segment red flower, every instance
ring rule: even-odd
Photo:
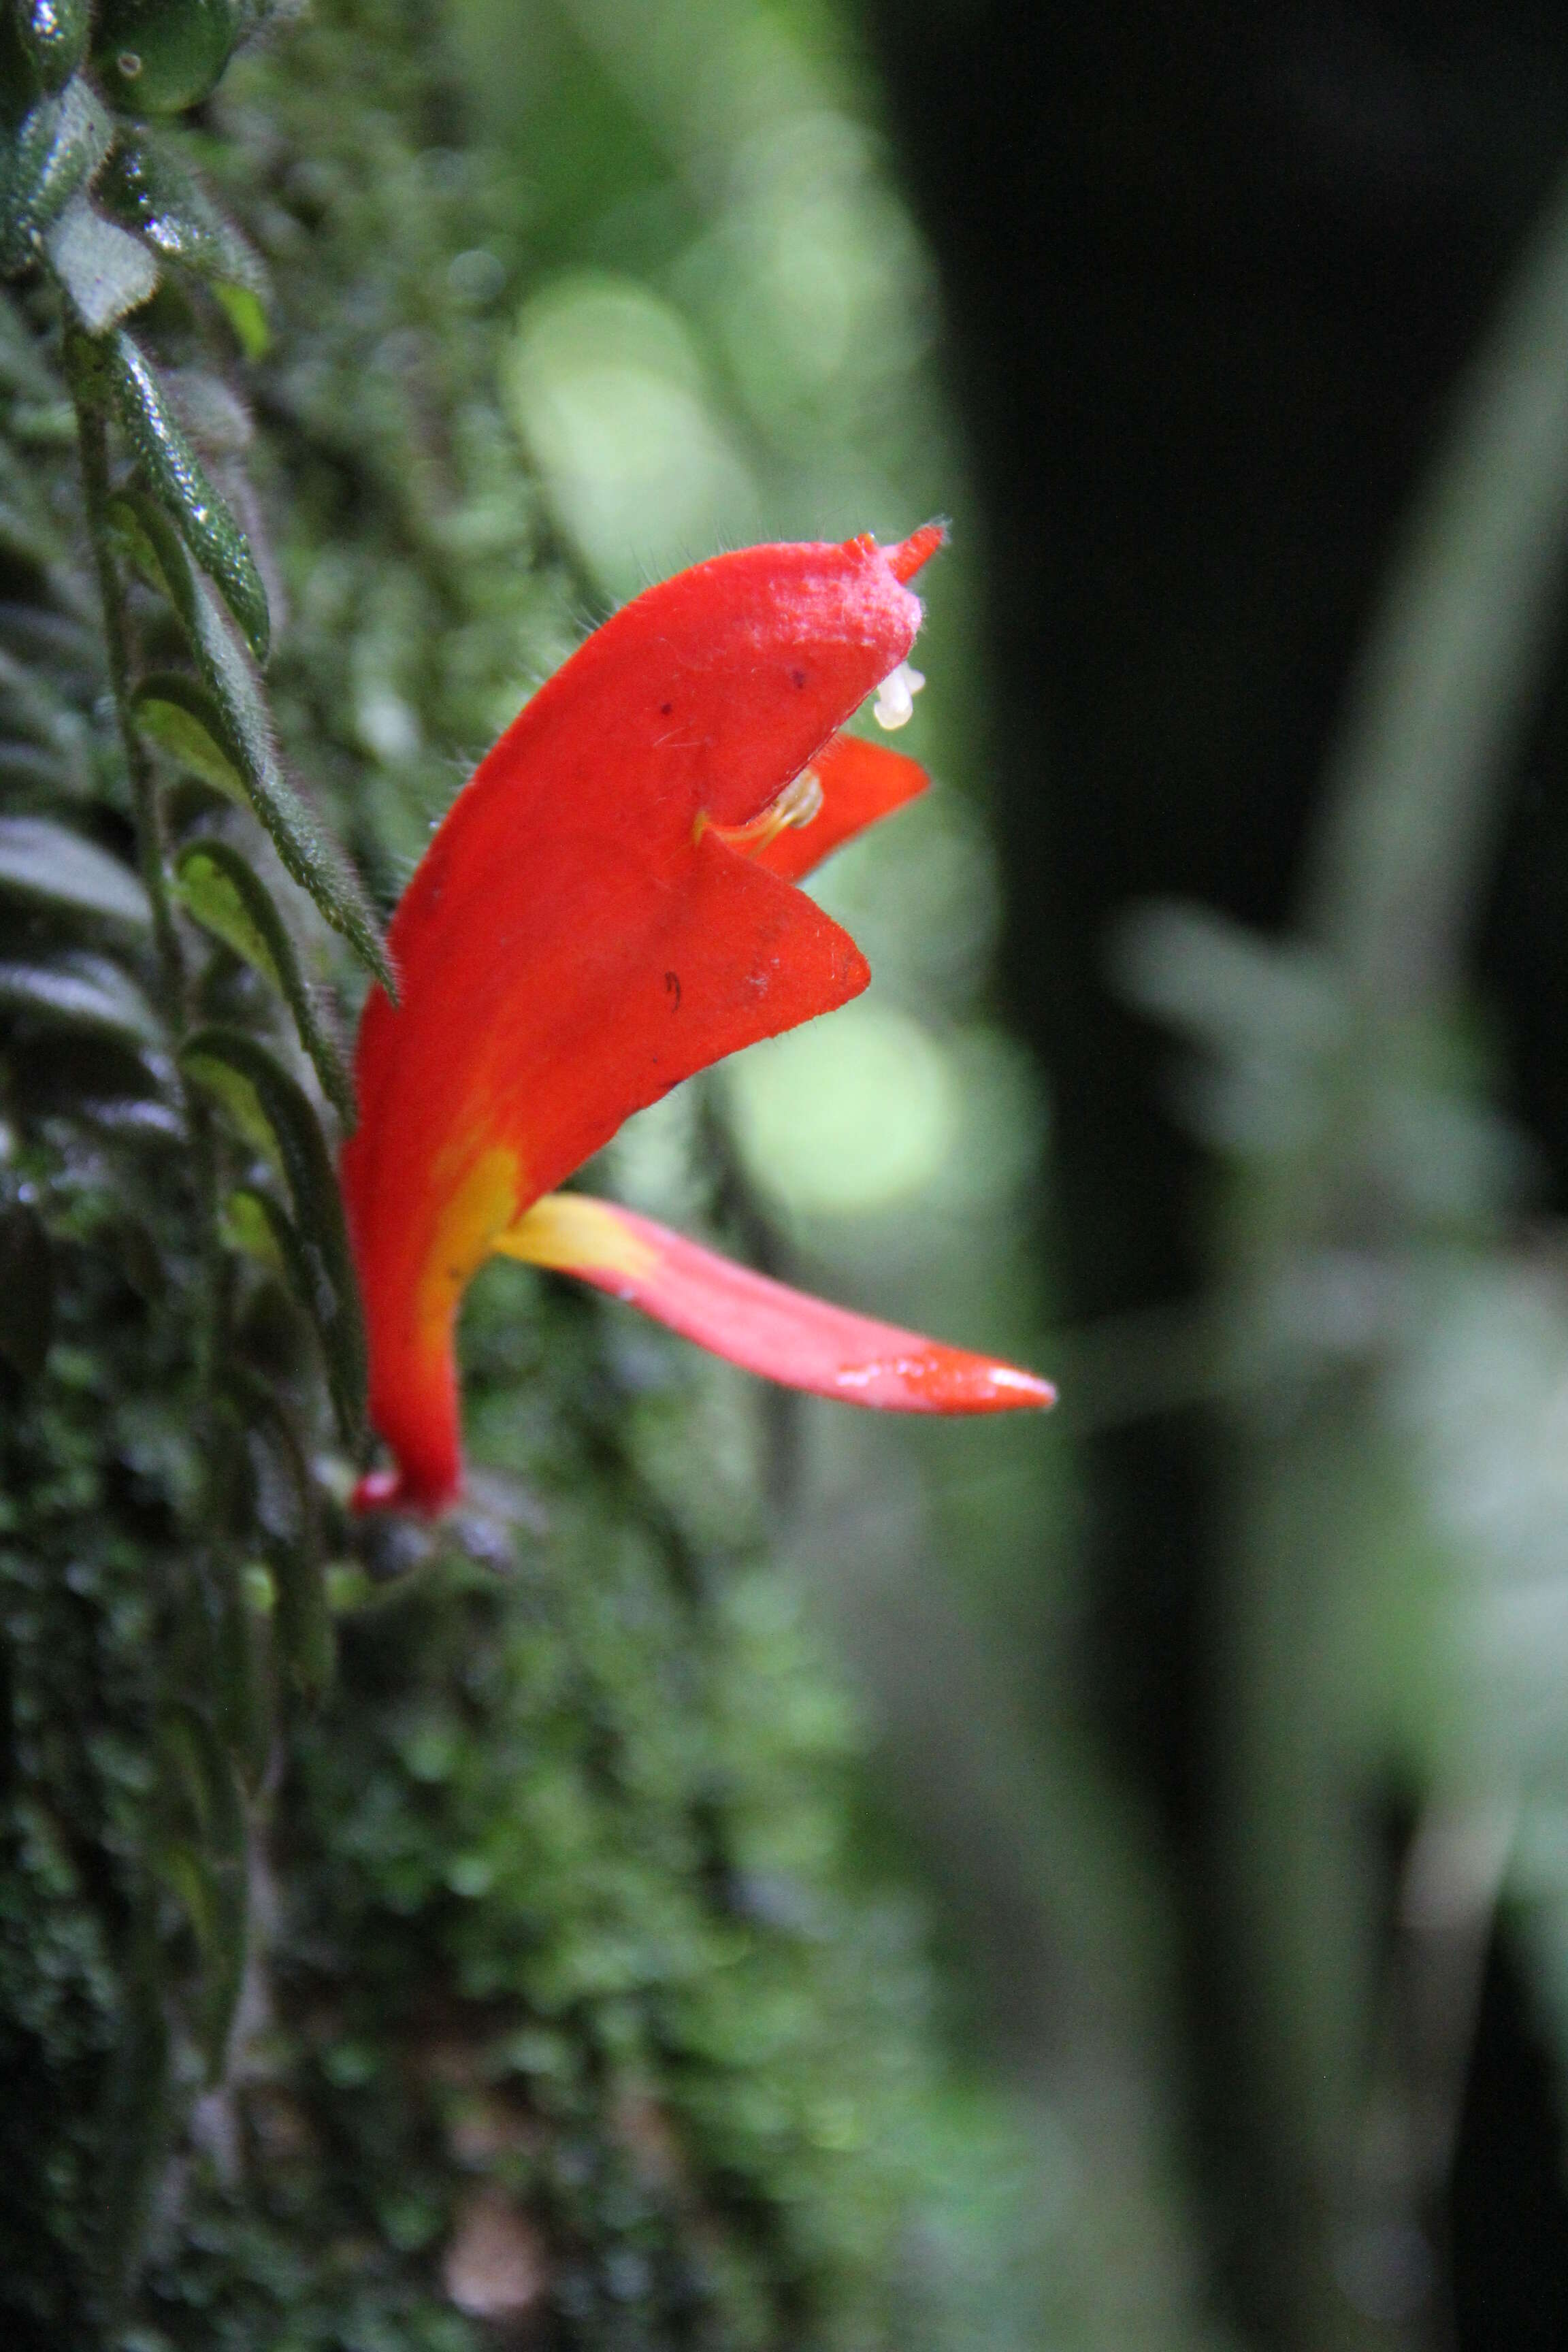
[[[495,1251],[579,1275],[738,1363],[796,1387],[906,1411],[974,1412],[1052,1402],[1045,1381],[803,1297],[607,1202],[552,1192],[635,1112],[723,1055],[846,1003],[870,977],[858,948],[793,882],[846,838],[924,787],[914,761],[835,730],[908,655],[922,610],[905,583],[942,541],[938,525],[900,544],[780,545],[722,555],[648,590],[598,629],[524,709],[454,803],[404,895],[389,930],[401,1002],[372,989],[356,1047],[360,1125],[342,1152],[342,1180],[370,1339],[370,1415],[398,1466],[362,1481],[356,1502],[438,1512],[458,1496],[461,1475],[454,1325],[463,1289]]]

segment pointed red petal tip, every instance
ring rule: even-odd
[[[506,1253],[565,1272],[637,1307],[657,1321],[731,1362],[791,1388],[880,1410],[952,1415],[1049,1407],[1057,1399],[1052,1384],[1027,1371],[832,1306],[714,1254],[634,1212],[580,1194],[556,1194],[536,1202],[501,1245]]]
[[[944,543],[947,536],[946,525],[940,521],[932,521],[918,530],[903,541],[887,548],[884,552],[895,577],[901,583],[907,583]]]

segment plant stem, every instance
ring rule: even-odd
[[[140,869],[151,906],[165,1002],[164,1013],[175,1035],[185,1023],[185,966],[173,917],[165,875],[162,819],[150,761],[137,731],[131,706],[131,661],[119,579],[107,516],[110,484],[105,422],[79,366],[70,369],[86,510],[100,596],[105,650],[119,734],[133,803]]]
[[[174,920],[166,876],[163,819],[152,762],[138,733],[132,704],[132,663],[119,572],[108,517],[110,487],[105,418],[96,395],[97,361],[89,341],[68,330],[67,367],[75,408],[84,500],[100,598],[105,652],[121,744],[132,793],[141,875],[152,910],[166,1024],[176,1044],[189,1026],[188,975]],[[218,1186],[216,1139],[206,1105],[182,1081],[186,1124],[191,1141],[197,1198],[205,1307],[196,1329],[197,1375],[202,1393],[209,1395],[221,1352],[224,1306],[222,1252],[217,1231]]]
[[[1552,655],[1568,541],[1568,177],[1554,189],[1492,329],[1455,397],[1452,434],[1396,559],[1327,775],[1327,812],[1313,854],[1304,911],[1307,929],[1335,955],[1360,1003],[1383,1017],[1444,1012],[1453,994],[1508,802],[1509,770]]]

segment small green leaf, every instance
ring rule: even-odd
[[[157,499],[173,518],[195,559],[213,580],[258,660],[265,660],[269,642],[269,616],[265,588],[249,543],[226,504],[211,483],[184,430],[170,409],[150,365],[132,340],[121,331],[110,338],[102,355],[126,436]]]
[[[287,1274],[286,1252],[275,1226],[275,1220],[287,1220],[287,1213],[269,1196],[248,1187],[240,1187],[232,1192],[224,1203],[219,1224],[220,1237],[226,1246],[244,1255],[275,1273]]]
[[[16,0],[15,23],[23,48],[40,84],[47,90],[58,90],[79,64],[86,39],[89,17],[88,0]]]
[[[122,971],[104,959],[78,954],[44,966],[10,962],[0,964],[0,1008],[60,1025],[110,1032],[137,1047],[160,1043],[162,1034],[156,1016],[139,989]]]
[[[58,97],[46,97],[26,116],[11,143],[0,188],[0,269],[10,275],[26,267],[35,257],[47,230],[58,220],[71,198],[89,182],[108,152],[112,135],[110,118],[88,83],[77,79]]]
[[[226,1058],[187,1049],[180,1056],[187,1076],[209,1096],[226,1118],[235,1134],[281,1177],[284,1173],[281,1150],[252,1079]]]
[[[241,808],[251,810],[252,803],[237,751],[232,756],[224,747],[227,738],[226,721],[213,698],[194,679],[181,673],[156,673],[143,678],[132,695],[132,706],[141,734],[183,770],[216,789]]]
[[[19,1202],[0,1212],[0,1353],[25,1381],[36,1380],[44,1369],[52,1331],[54,1306],[54,1280],[52,1257],[47,1236],[37,1213]]]
[[[132,872],[118,859],[69,829],[40,817],[0,818],[0,892],[14,893],[48,905],[72,908],[143,928],[151,921],[146,895]]]
[[[283,1175],[291,1198],[293,1239],[273,1220],[273,1239],[321,1334],[330,1385],[346,1438],[355,1443],[364,1423],[365,1346],[358,1291],[338,1187],[319,1124],[304,1092],[265,1047],[244,1032],[213,1025],[195,1033],[181,1050],[180,1062],[191,1079],[214,1096],[242,1135]]]
[[[356,879],[336,846],[323,837],[306,806],[282,774],[272,744],[266,709],[256,678],[203,577],[191,565],[182,541],[154,500],[132,490],[109,501],[109,519],[130,560],[169,597],[184,626],[207,693],[202,705],[171,696],[168,677],[147,681],[144,691],[195,717],[220,757],[215,764],[237,775],[247,803],[268,830],[290,877],[308,891],[329,923],[342,935],[389,993],[395,992],[391,971],[377,927]],[[219,789],[232,789],[214,774]]]
[[[252,362],[261,359],[268,349],[271,338],[265,306],[257,292],[245,284],[219,281],[213,286],[216,298],[228,317],[244,356]]]
[[[331,1680],[335,1652],[334,1633],[325,1590],[316,1493],[302,1444],[292,1423],[271,1394],[252,1378],[236,1377],[232,1393],[243,1417],[257,1476],[257,1509],[267,1537],[267,1557],[277,1595],[271,1617],[279,1659],[290,1685],[310,1704],[319,1699]]]
[[[268,289],[266,271],[258,257],[220,209],[197,178],[151,132],[122,131],[109,163],[96,184],[97,197],[128,226],[139,231],[158,252],[216,286],[246,289],[258,303]]]
[[[203,838],[182,850],[176,865],[176,887],[191,915],[265,977],[285,999],[325,1092],[349,1129],[355,1123],[353,1088],[335,1045],[321,1022],[291,940],[268,891],[239,851],[221,839]]]
[[[151,502],[127,494],[113,494],[105,504],[105,519],[110,539],[119,555],[146,585],[173,601],[173,596],[161,558],[161,542],[150,527]],[[171,540],[178,540],[171,529],[168,534]]]
[[[238,1187],[226,1202],[222,1231],[225,1241],[282,1276],[316,1328],[323,1356],[332,1403],[343,1442],[352,1451],[363,1438],[364,1404],[363,1341],[357,1329],[344,1322],[339,1312],[337,1296],[325,1273],[321,1255],[309,1249],[287,1211],[270,1195],[250,1187]]]
[[[157,287],[158,267],[155,258],[137,238],[101,216],[83,194],[74,195],[45,240],[47,260],[67,292],[83,326],[94,336],[100,335],[150,298]]]

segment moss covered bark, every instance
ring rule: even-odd
[[[466,1336],[477,1468],[471,1508],[437,1535],[344,1518],[348,1473],[306,1319],[237,1207],[214,1230],[199,1111],[172,1059],[191,1020],[240,1025],[314,1090],[287,1020],[239,959],[178,919],[191,999],[174,1005],[144,915],[8,877],[0,891],[1,1581],[5,1702],[0,1892],[0,2315],[20,2347],[451,2347],[523,2338],[567,2345],[868,2346],[904,2339],[900,2255],[931,2082],[924,1979],[904,1905],[859,1885],[850,1857],[856,1730],[763,1547],[768,1431],[740,1384],[509,1267],[479,1287]],[[472,144],[440,12],[386,0],[328,0],[241,57],[214,100],[162,133],[174,166],[222,193],[182,200],[228,257],[170,257],[142,184],[95,182],[93,215],[160,257],[161,288],[128,311],[201,461],[242,525],[271,597],[276,649],[265,688],[283,755],[386,905],[461,768],[570,641],[585,604],[499,404],[502,320],[472,254],[522,270],[500,180]],[[20,252],[0,338],[0,781],[8,818],[67,827],[131,877],[149,856],[116,723],[61,352],[82,285],[39,244]],[[313,984],[352,1011],[353,965],[167,721],[156,772],[170,845],[216,829],[268,877]],[[134,529],[110,552],[110,597],[142,672],[187,656],[179,609],[136,584]],[[9,135],[17,152],[44,93],[25,7],[13,16]],[[216,1143],[222,1188],[264,1181],[238,1133]],[[705,1181],[691,1127],[670,1181],[700,1201]],[[114,429],[110,488],[148,495]]]

